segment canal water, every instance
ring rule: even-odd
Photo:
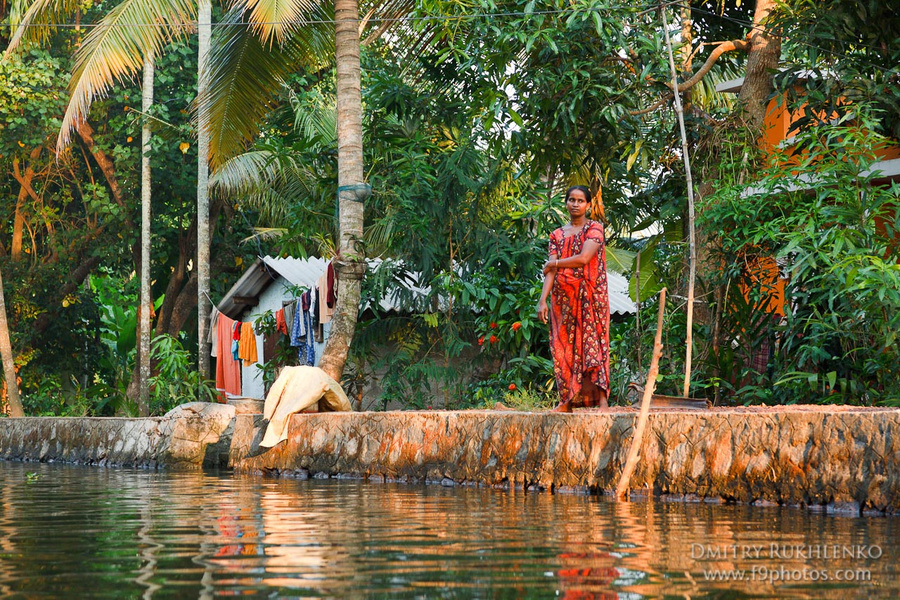
[[[229,473],[168,473],[0,461],[0,598],[209,598],[220,596],[275,598],[692,598],[900,598],[899,519],[895,517],[856,517],[821,514],[790,508],[651,502],[616,503],[600,497],[428,485],[381,484],[342,480],[298,480],[240,476]]]

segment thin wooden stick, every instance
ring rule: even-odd
[[[655,387],[658,371],[659,359],[662,352],[662,331],[666,291],[664,287],[660,293],[659,307],[653,352],[647,380],[642,399],[640,413],[634,433],[628,456],[616,489],[616,499],[621,500],[627,500],[630,479],[637,465],[639,451],[648,419],[651,400]]]
[[[678,91],[677,76],[671,41],[669,34],[665,8],[661,12],[664,27],[664,31],[672,77],[672,84],[674,91],[674,102],[681,135],[683,159],[685,165],[688,201],[689,247],[689,276],[687,310],[685,375],[684,377],[683,396],[688,398],[690,394],[690,380],[692,364],[692,342],[694,291],[695,287],[696,269],[695,219],[693,185],[688,149],[688,143],[680,95]]]
[[[636,298],[635,302],[637,309],[635,315],[635,328],[637,332],[637,364],[642,365],[641,354],[641,345],[640,310],[640,270],[641,252],[638,250],[636,258],[635,281],[636,279]]]

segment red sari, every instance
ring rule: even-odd
[[[563,403],[570,402],[572,407],[599,405],[599,397],[581,393],[585,379],[591,381],[601,390],[609,391],[609,322],[610,318],[606,267],[604,231],[600,223],[588,220],[579,233],[565,237],[562,228],[556,230],[550,235],[549,253],[562,260],[580,254],[587,239],[598,242],[600,247],[596,255],[582,268],[557,268],[551,292],[550,314],[551,344],[557,388]]]

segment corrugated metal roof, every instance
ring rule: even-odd
[[[312,287],[326,270],[329,261],[323,258],[311,257],[304,259],[289,257],[285,258],[267,256],[255,262],[229,290],[218,305],[219,311],[233,319],[239,318],[246,305],[235,303],[235,297],[257,297],[273,282],[280,276],[293,285],[305,287]],[[628,293],[628,280],[620,274],[610,271],[608,275],[608,287],[611,314],[630,314],[636,312],[636,308]],[[379,306],[383,311],[398,310],[402,307],[391,297],[381,299]],[[423,296],[428,293],[428,289],[405,284],[408,289]],[[370,270],[376,270],[383,262],[379,259],[368,259],[367,263]]]
[[[611,314],[619,314],[624,315],[636,312],[636,307],[629,295],[629,281],[623,275],[609,270],[607,274],[610,309]]]

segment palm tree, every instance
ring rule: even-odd
[[[361,281],[365,271],[364,250],[361,244],[363,237],[363,201],[368,194],[357,195],[357,190],[363,190],[363,164],[360,54],[358,21],[358,0],[335,0],[336,91],[337,109],[339,241],[336,268],[341,284],[330,335],[320,360],[320,367],[335,380],[340,381],[354,334],[360,305]]]
[[[151,372],[150,355],[151,342],[150,315],[153,303],[150,282],[151,241],[150,232],[151,204],[151,175],[150,154],[151,131],[147,116],[153,104],[154,78],[154,56],[148,52],[145,56],[142,95],[142,109],[144,121],[142,125],[142,156],[141,195],[141,261],[139,314],[140,318],[139,328],[140,332],[139,347],[139,409],[141,416],[149,416],[149,381]]]
[[[142,103],[141,214],[141,286],[139,303],[138,388],[138,401],[139,411],[142,416],[149,416],[150,343],[151,334],[150,317],[153,302],[150,287],[150,260],[151,172],[149,155],[150,149],[151,131],[147,116],[153,104],[154,70],[154,45],[147,45],[139,55],[143,70]],[[49,23],[55,20],[63,20],[80,6],[63,0],[38,0],[31,5],[18,22],[18,26],[5,53],[14,52],[23,45],[37,43],[43,40],[49,33]],[[116,37],[118,22],[147,15],[127,0],[110,12],[95,32],[86,40],[98,55],[114,58],[120,67],[130,64],[135,65],[136,48],[130,48],[117,55],[114,45],[108,42],[108,37]],[[70,103],[67,117],[73,125],[80,119],[86,118],[87,110],[80,114],[72,112]],[[92,82],[103,81],[84,64],[80,62],[76,69],[85,68]],[[65,135],[69,135],[70,129],[64,129]],[[58,150],[62,150],[62,145],[58,143]]]
[[[211,4],[209,0],[199,0],[198,23],[199,42],[198,59],[198,87],[197,94],[198,104],[201,108],[197,114],[198,157],[197,210],[198,235],[197,246],[198,290],[198,366],[201,380],[210,377],[210,352],[206,342],[208,335],[208,325],[210,313],[209,293],[210,289],[210,265],[209,178],[209,112],[205,110],[209,81],[209,51],[211,32]]]
[[[255,135],[284,77],[300,64],[321,64],[333,41],[337,67],[339,250],[338,269],[342,283],[330,339],[322,358],[322,367],[333,377],[339,380],[355,329],[364,264],[362,245],[363,213],[362,122],[359,55],[359,1],[353,0],[276,2],[272,0],[244,0],[234,4],[215,37],[208,70],[201,51],[198,97],[198,147],[201,158],[198,170],[198,296],[201,348],[208,316],[208,221],[208,201],[203,158],[209,156],[214,167],[240,151]],[[193,0],[125,0],[106,15],[77,52],[71,87],[73,93],[60,129],[58,149],[68,144],[73,128],[85,118],[93,100],[104,95],[117,80],[135,77],[144,64],[145,54],[157,55],[168,42],[187,35],[198,9]],[[37,0],[24,16],[35,22],[47,14],[57,14],[71,8],[69,0]],[[413,0],[374,0],[369,8],[369,17],[379,8],[394,18],[410,8]],[[324,36],[330,10],[334,9],[334,38]],[[199,22],[208,23],[208,0],[202,0]],[[208,361],[201,350],[200,371],[208,373]],[[203,147],[205,131],[209,131],[209,152]],[[208,73],[209,89],[204,88],[204,73]],[[381,25],[373,35],[382,35],[386,28]],[[154,24],[151,28],[132,24]]]

